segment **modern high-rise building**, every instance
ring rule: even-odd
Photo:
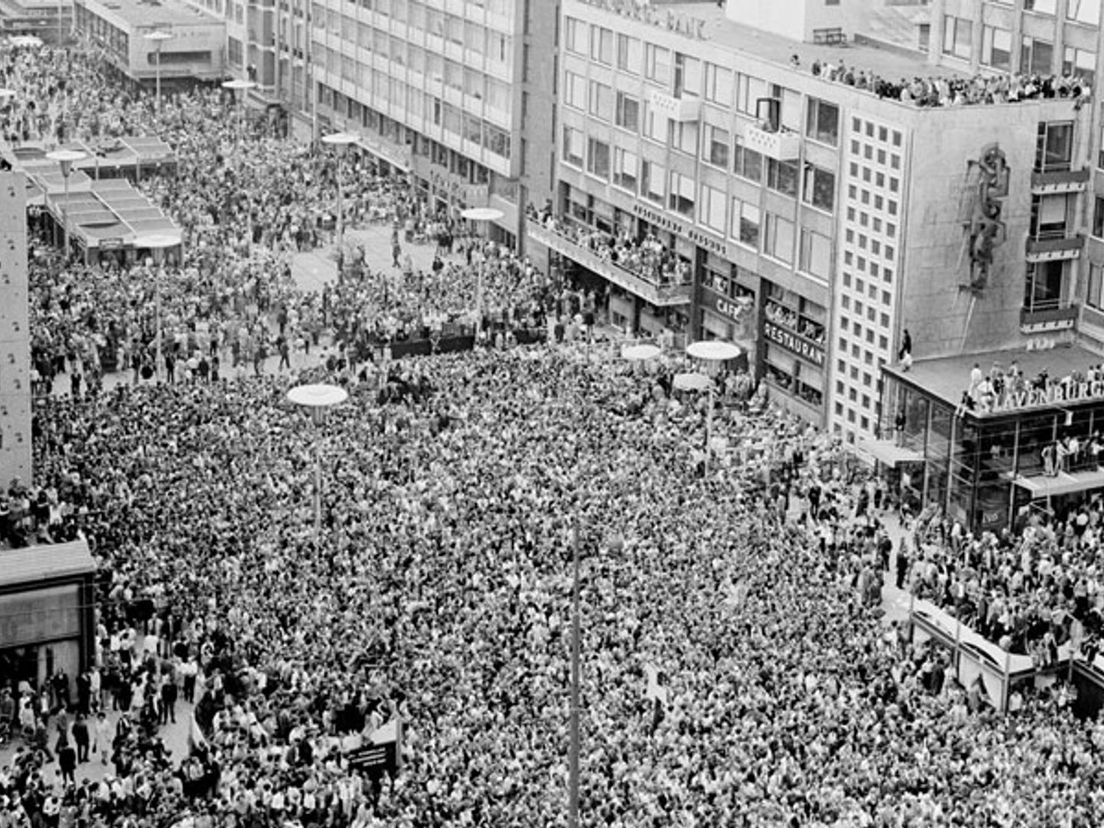
[[[227,61],[230,72],[259,84],[251,96],[254,104],[283,107],[290,114],[292,130],[306,139],[334,130],[356,133],[360,149],[373,157],[384,170],[407,173],[426,197],[457,212],[467,207],[490,206],[502,210],[504,216],[491,227],[491,235],[508,242],[517,241],[526,203],[542,203],[551,195],[555,62],[559,3],[552,0],[359,0],[262,0],[239,3],[229,0],[190,0],[224,17],[227,25]]]
[[[878,46],[855,35],[864,18],[856,1],[825,10],[825,3],[671,3],[643,7],[615,0],[564,0],[556,151],[558,185],[552,219],[528,225],[530,240],[546,247],[580,278],[607,290],[610,318],[633,332],[728,338],[744,346],[773,400],[855,442],[892,434],[896,407],[883,403],[882,366],[896,363],[907,329],[915,358],[1023,347],[1033,338],[1048,346],[1072,335],[1085,285],[1102,281],[1084,267],[1091,208],[1085,195],[1098,145],[1087,95],[971,105],[921,106],[915,78],[969,79],[974,66],[933,66],[930,54]]]

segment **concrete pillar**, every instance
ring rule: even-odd
[[[983,44],[983,27],[982,23],[983,17],[983,12],[981,0],[973,0],[971,11],[971,19],[973,22],[971,34],[971,50],[970,63],[971,71],[976,72],[979,70]]]
[[[1023,28],[1022,22],[1023,20],[1023,0],[1015,0],[1015,5],[1012,20],[1011,45],[1010,68],[1012,73],[1022,72],[1023,68],[1021,64]]]
[[[1066,18],[1068,7],[1068,0],[1057,0],[1056,10],[1053,59],[1051,69],[1052,73],[1060,74],[1062,70],[1062,66],[1065,43],[1064,31]]]
[[[928,57],[929,64],[938,66],[942,61],[944,38],[944,27],[945,5],[944,0],[932,0],[931,6]]]

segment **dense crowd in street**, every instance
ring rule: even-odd
[[[72,136],[91,144],[106,138],[151,132],[169,143],[176,155],[172,168],[148,174],[139,186],[182,227],[183,256],[173,256],[162,270],[147,263],[80,265],[42,254],[31,259],[33,362],[44,384],[70,365],[91,385],[104,367],[134,370],[139,377],[184,374],[191,359],[195,374],[203,358],[208,376],[228,375],[233,367],[262,365],[264,358],[317,347],[322,331],[342,326],[350,346],[362,332],[377,344],[452,322],[466,321],[470,328],[481,314],[527,317],[538,303],[542,320],[549,288],[531,265],[481,238],[454,216],[434,213],[403,177],[378,175],[366,162],[270,136],[267,124],[240,117],[232,99],[219,89],[165,94],[159,113],[151,101],[110,82],[101,64],[91,55],[23,52],[5,54],[0,83],[18,92],[2,109],[3,134],[14,141],[50,141]],[[346,183],[343,207],[348,227],[384,223],[393,225],[394,272],[372,273],[364,264],[363,250],[348,242],[340,253],[341,270],[351,280],[329,294],[293,292],[289,255],[334,241],[336,190],[339,174]],[[408,249],[411,244],[434,245],[439,255],[428,273],[414,267]],[[155,365],[159,308],[164,364]]]
[[[472,303],[536,323],[549,286],[511,252],[478,243],[445,275],[402,273],[374,282],[352,253],[341,282],[319,297],[297,295],[282,263],[323,195],[321,165],[292,143],[254,135],[240,141],[217,94],[167,98],[161,123],[146,98],[129,98],[94,74],[65,90],[86,115],[128,132],[158,124],[177,151],[182,178],[152,183],[174,216],[192,210],[186,253],[162,278],[144,264],[124,274],[47,261],[33,277],[33,334],[42,367],[88,370],[114,342],[116,367],[142,375],[147,366],[153,301],[185,367],[168,382],[122,382],[88,393],[42,395],[34,419],[35,481],[9,489],[5,532],[52,541],[83,533],[97,559],[97,667],[76,679],[0,689],[0,716],[7,713],[23,744],[11,766],[0,768],[0,826],[158,826],[187,810],[204,826],[497,826],[566,825],[572,574],[579,554],[582,625],[582,814],[587,826],[1093,826],[1104,820],[1104,726],[1075,719],[1062,693],[1042,692],[1007,717],[993,711],[979,686],[959,687],[945,656],[882,621],[881,586],[892,560],[885,492],[852,471],[837,440],[750,401],[759,395],[746,375],[720,378],[722,406],[709,418],[704,397],[673,390],[681,358],[635,366],[577,340],[419,357],[368,366],[357,349],[325,365],[273,374],[211,370],[220,354],[247,360],[255,331],[311,343],[324,325],[352,345],[364,332],[435,320]],[[402,766],[392,779],[362,778],[347,765],[346,739],[401,721]],[[350,399],[317,425],[285,399],[293,382],[321,380],[345,385]],[[392,181],[362,193],[361,211],[388,210],[402,246],[414,207]],[[3,63],[8,85],[34,78],[49,103],[49,78],[71,60],[46,53]],[[186,711],[196,719],[189,757],[171,761],[158,730]],[[247,199],[226,206],[223,196],[237,169],[252,169]],[[24,111],[4,122],[21,134],[50,125]],[[226,170],[222,186],[202,180],[203,153]],[[311,507],[316,456],[322,481],[320,533]],[[80,782],[89,761],[111,766],[102,782]],[[63,783],[48,785],[41,770],[56,761]],[[709,421],[716,453],[703,452]]]

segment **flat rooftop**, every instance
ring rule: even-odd
[[[853,69],[871,72],[891,82],[918,77],[972,77],[971,73],[958,71],[950,67],[930,65],[922,52],[910,53],[902,47],[894,48],[881,48],[874,44],[850,42],[839,46],[818,45],[794,40],[732,21],[725,16],[725,10],[712,2],[672,4],[666,8],[673,12],[698,18],[706,22],[703,33],[707,41],[781,65],[789,66],[791,57],[796,54],[800,62],[799,70],[810,74],[813,63],[818,60],[822,63],[831,62],[838,65],[841,61]]]
[[[1027,380],[1033,379],[1045,369],[1050,377],[1058,379],[1074,371],[1085,373],[1089,367],[1103,361],[1100,355],[1076,345],[1043,350],[1027,351],[1022,349],[1002,350],[935,358],[915,361],[909,371],[905,372],[896,366],[884,366],[884,372],[906,384],[916,387],[927,395],[941,400],[953,408],[957,406],[970,383],[970,372],[976,363],[987,376],[994,363],[1006,370],[1014,360]],[[1067,404],[1055,404],[1022,407],[1012,410],[994,411],[987,417]]]
[[[96,13],[102,9],[110,12],[127,22],[135,29],[154,29],[176,25],[182,26],[217,23],[219,19],[206,11],[188,5],[181,0],[91,0],[88,4],[91,12]]]
[[[17,585],[33,585],[40,581],[59,578],[78,576],[94,572],[96,565],[86,541],[82,539],[68,543],[32,546],[9,550],[0,550],[0,587],[11,587]]]

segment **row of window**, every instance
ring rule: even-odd
[[[492,106],[504,110],[509,108],[511,97],[510,85],[501,79],[445,58],[416,46],[391,38],[391,51],[374,49],[377,53],[389,58],[398,68],[394,76],[402,77],[402,67],[407,67],[413,72],[424,75],[455,90],[486,101]],[[314,61],[327,66],[328,71],[337,71],[338,67],[354,82],[365,83],[370,76],[377,74],[370,63],[344,54],[339,50],[329,48],[323,43],[314,41]]]
[[[836,176],[833,172],[808,162],[801,168],[797,163],[767,158],[755,151],[746,148],[738,138],[733,143],[727,130],[710,126],[707,130],[702,155],[704,161],[759,184],[766,183],[767,188],[796,199],[800,187],[803,202],[822,210],[832,213],[835,203]],[[588,148],[586,166],[587,171],[606,180],[610,179],[610,143],[592,138],[585,142],[583,131],[564,125],[562,152],[563,160],[577,167],[584,167],[584,149]],[[622,160],[612,165],[613,183],[635,192],[635,175],[638,159],[633,152],[617,148]],[[691,152],[697,151],[697,124],[693,130],[676,130],[671,146],[680,146],[684,141]],[[672,122],[672,127],[689,126]],[[621,175],[627,175],[628,179],[618,180]]]
[[[416,0],[357,0],[356,6],[391,17],[394,22],[408,23],[411,28],[462,42],[465,19],[440,10],[440,2]],[[471,16],[482,18],[485,11],[499,18],[511,18],[514,11],[514,0],[466,0],[468,8],[464,9],[464,17]],[[312,11],[315,25],[319,25],[321,7],[315,2]]]
[[[670,195],[668,207],[693,218],[694,179],[681,175],[690,184],[665,190],[665,177],[653,171],[664,169],[660,165],[642,159],[635,153],[596,138],[586,138],[581,130],[568,126],[563,126],[562,158],[565,162],[626,190],[658,203],[663,203],[666,196]],[[737,142],[735,146],[736,173],[757,183],[763,183],[764,173],[767,187],[781,194],[796,198],[800,187],[803,202],[819,209],[830,212],[834,209],[836,182],[835,173],[807,162],[803,165],[767,158],[764,165],[762,155],[747,149]],[[723,161],[720,151],[715,148],[710,153],[714,163]],[[679,194],[684,189],[689,189],[688,199]],[[726,169],[728,163],[718,163]]]
[[[1011,30],[989,25],[982,25],[981,53],[978,58],[980,63],[1000,71],[1010,72],[1014,70],[1012,61],[1013,45]],[[1049,75],[1053,72],[1054,44],[1049,41],[1024,35],[1021,40],[1018,71]],[[972,57],[974,24],[970,19],[946,15],[944,19],[944,31],[943,50],[945,54],[968,60]],[[1095,72],[1095,56],[1092,51],[1066,46],[1063,50],[1061,72],[1090,76]]]
[[[312,14],[315,29],[329,31],[332,35],[378,55],[412,67],[429,66],[433,58],[440,62],[441,49],[430,41],[428,50],[405,39],[391,35],[387,29],[377,28],[333,9],[326,9],[315,2]],[[512,58],[513,41],[509,36],[474,22],[451,18],[449,41],[462,48],[472,57],[479,56],[501,63],[508,63]]]
[[[1101,0],[1067,0],[1066,18],[1072,21],[1094,25],[1098,23],[1100,18]],[[1057,14],[1058,0],[1023,0],[1023,7],[1025,11],[1053,16]],[[1014,0],[989,0],[994,4],[1012,8],[1015,4]]]
[[[706,61],[625,35],[597,25],[590,25],[569,16],[566,20],[565,48],[570,52],[635,76],[640,76],[680,97],[699,97],[711,103],[758,118],[761,99],[779,100],[780,125],[794,131],[804,130],[809,137],[834,146],[838,144],[839,124],[839,108],[833,104],[810,97],[802,120],[802,94],[757,77]],[[587,109],[585,80],[576,74],[578,81],[566,79],[569,91],[565,98],[571,106]]]
[[[510,133],[490,122],[465,112],[439,99],[413,91],[407,100],[391,101],[405,108],[405,114],[420,119],[428,117],[435,126],[441,127],[448,133],[474,143],[492,153],[507,159],[511,158],[512,146]],[[379,117],[375,111],[352,99],[335,92],[324,84],[320,84],[323,104],[335,108],[347,117],[362,121],[362,125],[371,127],[370,118]],[[386,99],[386,95],[372,100]],[[397,121],[387,120],[398,125]]]

